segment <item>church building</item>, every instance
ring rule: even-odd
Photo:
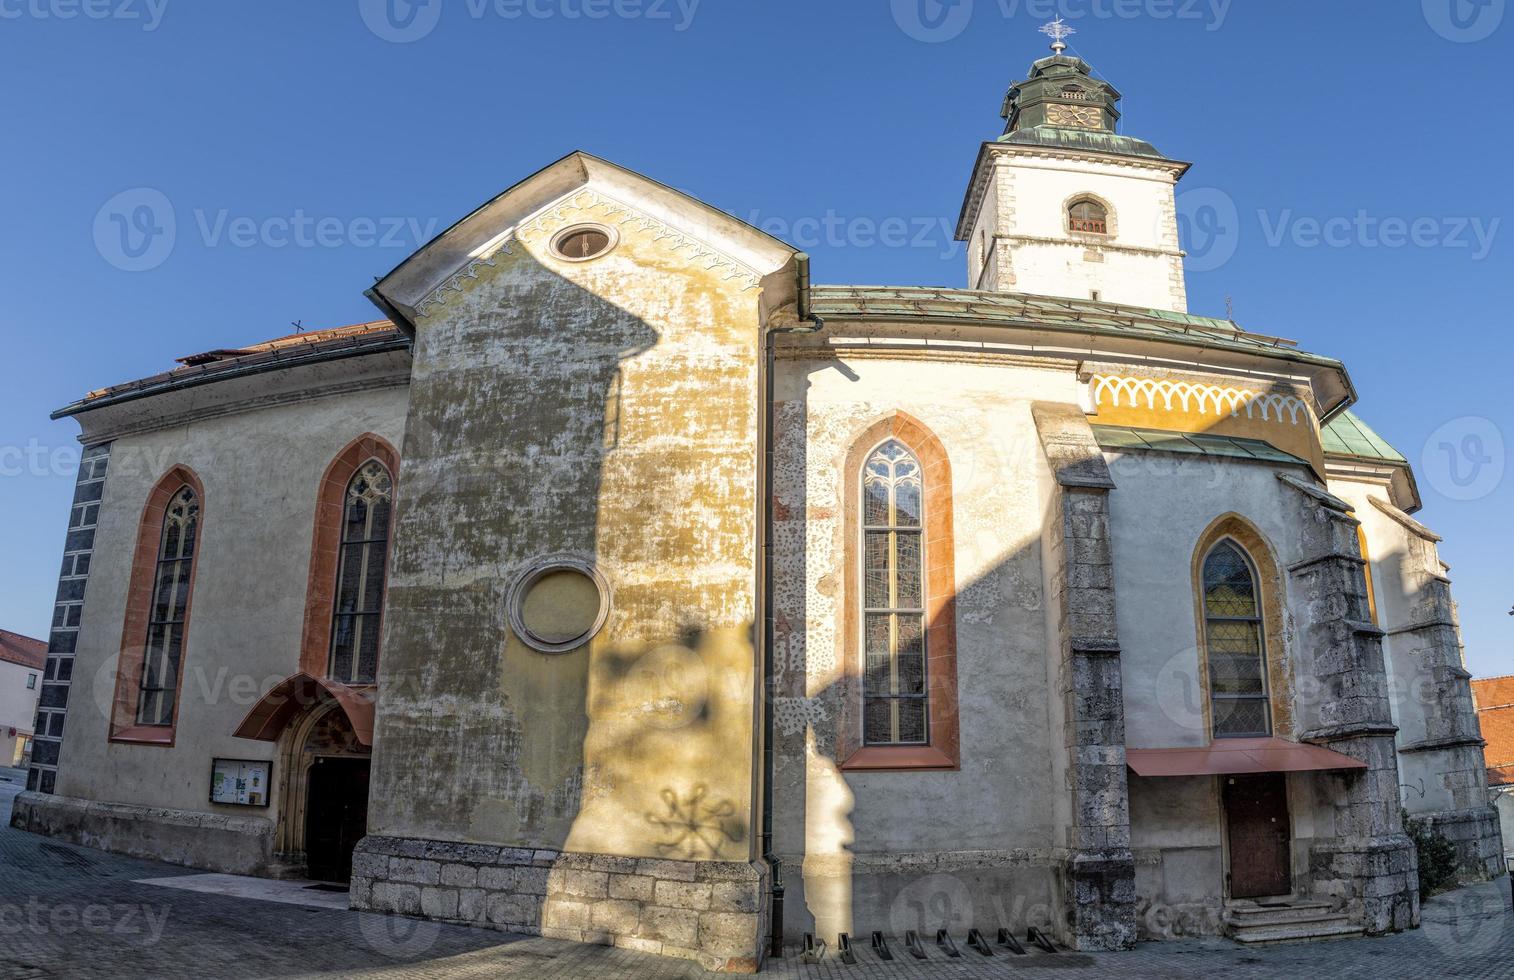
[[[1059,43],[1007,92],[1003,133],[976,148],[956,229],[968,256],[965,289],[818,285],[808,255],[692,197],[584,152],[568,155],[490,199],[370,287],[382,320],[190,355],[164,374],[93,391],[55,414],[78,422],[83,446],[27,777],[14,825],[72,841],[216,871],[349,882],[351,907],[643,950],[746,973],[808,933],[824,938],[1042,931],[1073,950],[1123,950],[1141,939],[1227,934],[1243,941],[1388,933],[1418,926],[1420,894],[1403,808],[1454,840],[1465,881],[1501,874],[1503,851],[1449,583],[1407,462],[1354,412],[1358,396],[1343,362],[1274,335],[1188,312],[1174,188],[1191,166],[1118,129],[1120,94]]]

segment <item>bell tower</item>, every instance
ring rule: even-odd
[[[1175,185],[1191,165],[1166,158],[1151,143],[1118,133],[1120,93],[1081,59],[1066,55],[1065,39],[1074,29],[1056,20],[1041,29],[1053,38],[1052,55],[1033,63],[1025,80],[1012,84],[1000,110],[1006,122],[1002,136],[981,146],[959,221],[956,239],[967,242],[969,289],[1093,299],[1147,308],[1187,312],[1186,290],[1175,208]]]

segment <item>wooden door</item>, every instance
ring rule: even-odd
[[[353,850],[366,832],[366,810],[368,795],[369,763],[367,759],[317,758],[310,768],[306,826],[306,857],[309,877],[314,880],[345,883],[350,880]]]
[[[1251,898],[1291,894],[1291,833],[1287,800],[1286,777],[1278,772],[1261,774],[1225,776],[1223,793],[1229,849],[1231,898]]]

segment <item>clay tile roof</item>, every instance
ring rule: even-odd
[[[305,353],[331,350],[381,348],[401,337],[397,329],[388,319],[332,328],[306,331],[287,335],[240,348],[219,348],[178,358],[179,367],[154,376],[90,391],[82,400],[53,413],[55,419],[94,407],[104,399],[192,383],[241,366],[267,361],[297,360]]]
[[[389,332],[395,329],[390,321],[382,320],[332,328],[299,332],[237,349],[219,349],[177,358],[178,363],[192,366],[305,345],[319,344],[331,340],[364,336],[369,334]]]
[[[1504,707],[1514,707],[1514,674],[1487,678],[1477,678],[1470,681],[1474,699],[1479,710],[1487,710]]]
[[[1472,680],[1471,684],[1482,734],[1486,742],[1485,755],[1490,785],[1514,785],[1514,675]]]
[[[0,629],[0,661],[5,661],[40,670],[45,664],[47,649],[47,642]]]

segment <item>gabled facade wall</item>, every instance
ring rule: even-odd
[[[634,206],[584,189],[513,230],[510,239],[418,319],[403,474],[405,492],[392,566],[368,837],[358,851],[353,888],[355,907],[410,913],[690,957],[718,969],[755,969],[767,887],[757,850],[757,541],[761,325],[759,276]],[[595,570],[608,614],[599,632],[572,649],[546,653],[525,642],[512,612],[515,592],[540,563],[566,560]],[[579,264],[553,253],[553,236],[584,223],[615,230],[617,241],[606,256]]]

